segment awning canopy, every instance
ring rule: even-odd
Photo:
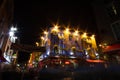
[[[108,46],[102,51],[105,52],[109,52],[116,51],[120,51],[120,44],[115,44]]]

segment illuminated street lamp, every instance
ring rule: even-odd
[[[78,40],[79,36],[79,32],[80,31],[76,30],[73,35],[75,36],[75,40]]]
[[[12,36],[10,37],[14,36],[14,32],[9,32],[9,36]]]
[[[87,38],[87,33],[83,33],[82,38],[86,38],[85,39]]]
[[[15,36],[15,32],[17,31],[17,28],[15,27],[11,27],[10,30],[9,34],[11,42],[15,43],[15,40],[18,38]]]
[[[78,31],[77,29],[74,33],[75,36],[78,36]]]
[[[92,34],[91,39],[95,39],[95,35],[93,35]]]
[[[48,32],[46,31],[43,32],[45,33],[43,34],[48,35]]]
[[[17,31],[17,28],[15,27],[11,27],[10,31]]]
[[[69,29],[70,28],[66,28],[64,32],[66,34],[70,34]]]
[[[44,31],[44,40],[47,41],[48,39],[48,32],[46,31]]]
[[[56,33],[59,32],[58,26],[56,24],[52,30],[52,33],[58,34]]]
[[[67,40],[68,38],[70,33],[69,28],[66,28],[64,31],[64,36]]]
[[[15,35],[14,34],[17,30],[17,28],[11,27],[9,34],[10,37],[14,37]]]
[[[39,44],[40,43],[36,42],[36,46],[39,46]]]

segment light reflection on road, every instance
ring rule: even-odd
[[[74,80],[74,79],[70,77],[66,77],[66,78],[61,79],[63,80]]]

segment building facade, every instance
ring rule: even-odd
[[[109,60],[111,61],[109,62],[118,62],[119,64],[120,60],[120,54],[119,56],[120,50],[120,0],[94,0],[93,4],[92,4],[95,17],[96,21],[96,24],[98,29],[99,39],[97,40],[100,45],[99,48],[101,53],[103,53],[104,57],[104,59]]]
[[[48,56],[53,56],[60,55],[72,57],[82,57],[82,58],[84,57],[86,59],[94,59],[92,58],[96,59],[98,58],[97,51],[97,47],[95,37],[96,36],[92,34],[88,35],[90,33],[82,32],[78,31],[80,30],[74,30],[69,28],[61,29],[59,25],[59,27],[57,26],[53,26],[55,27],[51,27],[47,32],[46,30],[43,34],[43,36],[41,36],[41,46],[45,46],[46,47],[46,51],[44,55],[44,52],[43,55],[40,57],[44,56],[42,57],[44,58]]]
[[[97,29],[98,27],[99,37],[99,42],[98,40],[99,44],[105,45],[108,44],[108,45],[113,44],[117,42],[120,42],[120,1],[118,0],[94,0],[93,4],[92,4],[95,17],[96,21]]]
[[[9,37],[9,30],[12,24],[13,16],[14,5],[13,0],[0,0],[0,49],[2,50],[2,54],[5,52],[7,44],[9,43],[9,39],[8,41]]]

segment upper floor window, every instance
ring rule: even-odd
[[[119,22],[113,23],[111,27],[112,27],[113,32],[115,36],[116,40],[120,40],[120,20]]]
[[[111,4],[109,4],[106,8],[108,15],[113,19],[117,17],[118,15],[116,7],[113,3]]]
[[[117,16],[117,12],[115,6],[113,4],[112,8],[115,16],[116,14]]]

